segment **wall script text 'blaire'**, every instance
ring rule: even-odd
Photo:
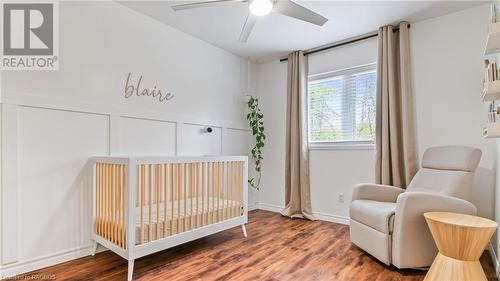
[[[171,100],[175,96],[169,92],[163,92],[155,86],[153,88],[141,87],[143,76],[141,75],[138,80],[136,84],[134,84],[130,81],[131,79],[132,73],[128,73],[127,79],[126,81],[124,95],[125,93],[125,98],[130,98],[135,95],[139,97],[144,96],[152,97],[160,102]]]

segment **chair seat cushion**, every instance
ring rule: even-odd
[[[351,203],[350,208],[350,217],[351,219],[368,226],[383,233],[387,234],[391,234],[393,230],[395,209],[396,209],[396,203],[388,202],[383,202],[368,200],[356,200]]]

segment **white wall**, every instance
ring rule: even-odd
[[[483,153],[476,175],[476,181],[473,196],[473,202],[478,208],[478,214],[487,217],[493,217],[495,176],[494,141],[482,138],[482,128],[485,124],[487,104],[482,102],[480,96],[482,92],[484,49],[489,20],[489,5],[483,5],[478,7],[445,16],[416,23],[411,25],[411,45],[413,81],[413,88],[416,112],[416,127],[418,155],[421,157],[425,149],[431,146],[453,144],[473,146],[481,149]]]
[[[487,28],[489,5],[478,7],[420,22],[412,23],[411,29],[411,40],[413,83],[413,94],[415,102],[415,116],[418,154],[420,158],[425,149],[431,146],[457,144],[473,146],[483,149],[483,156],[477,173],[474,200],[481,216],[493,217],[495,176],[493,142],[482,139],[481,130],[485,120],[485,105],[481,102],[483,50]],[[357,183],[374,181],[374,150],[323,150],[310,152],[312,207],[318,218],[334,221],[345,222],[348,216],[348,207],[353,186]],[[268,137],[265,153],[263,184],[259,200],[260,206],[271,210],[280,210],[284,204],[284,169],[286,93],[286,64],[275,61],[258,66],[258,91],[263,108],[264,119]],[[309,65],[311,74],[334,70],[365,63],[376,60],[376,40],[346,46],[309,57]],[[345,203],[338,203],[338,193],[345,193]]]
[[[60,21],[60,71],[34,71],[2,72],[1,82],[2,166],[1,275],[12,275],[84,255],[89,253],[91,226],[91,198],[87,159],[93,155],[144,154],[166,155],[247,154],[252,141],[244,117],[245,107],[242,97],[246,90],[255,91],[246,75],[255,71],[254,66],[231,54],[110,1],[106,2],[61,2],[59,11]],[[123,93],[128,72],[132,72],[135,78],[143,74],[143,85],[171,91],[175,96],[170,102],[159,103],[148,97],[135,97],[126,100]],[[214,126],[214,134],[208,135],[200,132],[207,125]],[[258,194],[251,192],[249,205],[255,204]]]
[[[416,113],[416,129],[418,154],[421,158],[425,148],[436,145],[455,144],[472,146],[480,148],[483,153],[476,175],[472,202],[477,206],[479,216],[498,219],[500,215],[498,208],[499,189],[494,187],[498,184],[497,158],[494,139],[482,139],[482,128],[486,123],[487,103],[482,102],[480,96],[482,91],[484,50],[490,15],[490,4],[481,6],[441,17],[412,24],[411,33],[412,38],[413,84]],[[498,244],[495,238],[491,239],[498,254]]]

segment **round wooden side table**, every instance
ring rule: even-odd
[[[476,280],[487,280],[479,260],[488,242],[498,226],[496,222],[480,217],[462,214],[445,212],[427,212],[424,216],[429,227],[435,242],[439,251],[429,270],[424,279],[428,281],[434,280],[439,281],[451,280],[455,281]]]

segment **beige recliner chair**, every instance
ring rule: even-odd
[[[415,176],[406,190],[392,186],[373,184],[362,184],[355,187],[350,208],[350,236],[353,243],[387,265],[392,264],[399,268],[420,268],[430,266],[437,253],[433,239],[422,214],[431,211],[445,211],[476,215],[476,207],[469,202],[475,172],[481,157],[480,149],[458,146],[432,147],[425,151],[422,161],[422,167]]]

